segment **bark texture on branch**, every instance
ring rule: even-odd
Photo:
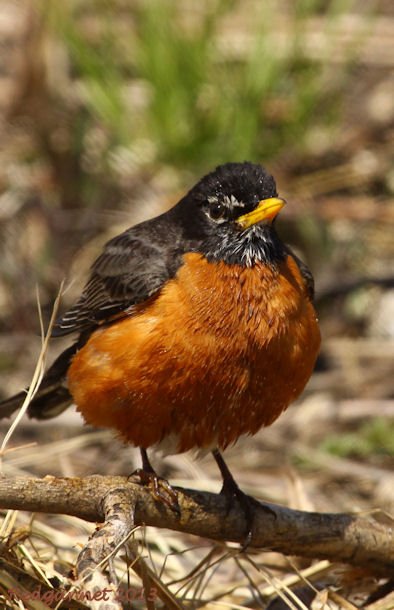
[[[243,543],[245,539],[246,524],[243,511],[237,504],[227,513],[225,500],[221,495],[178,488],[179,496],[180,516],[164,505],[155,501],[147,489],[122,477],[93,475],[85,478],[64,478],[46,477],[42,479],[24,478],[0,479],[0,508],[72,515],[86,520],[104,522],[108,516],[106,497],[115,491],[120,492],[128,498],[135,525],[145,524],[193,534],[210,539]],[[250,546],[311,558],[323,558],[371,569],[374,574],[392,574],[394,570],[394,527],[380,523],[370,517],[346,514],[304,512],[262,502],[255,510],[253,533]]]

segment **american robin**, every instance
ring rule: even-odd
[[[219,453],[244,435],[254,435],[261,427],[270,425],[301,393],[312,372],[320,345],[320,335],[313,303],[313,279],[309,270],[278,237],[274,227],[276,216],[286,203],[278,197],[274,179],[263,167],[246,162],[224,164],[204,177],[168,212],[131,228],[109,241],[91,268],[90,277],[77,303],[58,320],[52,333],[53,337],[77,333],[77,339],[50,367],[28,411],[31,417],[46,419],[57,415],[74,402],[88,424],[114,429],[122,439],[141,449],[144,472],[155,475],[147,456],[147,448],[161,449],[165,453],[176,453],[194,449],[213,452],[223,478],[223,491],[238,496],[242,495]],[[0,417],[8,416],[21,404],[22,393],[0,404]]]

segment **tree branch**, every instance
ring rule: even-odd
[[[90,521],[107,521],[113,514],[110,498],[122,494],[129,502],[129,514],[134,516],[134,525],[145,524],[192,534],[216,540],[243,543],[245,539],[246,524],[243,512],[236,502],[227,515],[225,499],[221,495],[178,488],[179,496],[180,516],[164,505],[155,501],[147,488],[132,482],[123,477],[115,477],[94,475],[86,478],[57,478],[48,476],[43,479],[22,478],[0,479],[0,508],[72,515]],[[252,539],[250,546],[273,550],[288,555],[297,555],[310,558],[323,558],[370,569],[374,574],[392,574],[394,569],[394,528],[378,522],[371,517],[344,514],[304,512],[262,502],[260,507],[256,504]],[[119,530],[124,536],[124,527]]]

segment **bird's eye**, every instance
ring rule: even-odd
[[[217,221],[223,219],[225,214],[226,209],[224,205],[222,203],[216,202],[218,203],[212,203],[209,208],[209,215],[212,219]]]

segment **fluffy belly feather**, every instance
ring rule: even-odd
[[[254,434],[263,426],[270,425],[302,391],[312,372],[320,344],[320,336],[314,308],[307,297],[301,273],[290,255],[277,271],[261,265],[250,268],[208,262],[197,254],[188,254],[176,277],[165,285],[157,297],[136,310],[135,314],[96,331],[73,359],[68,376],[69,387],[78,408],[88,422],[94,425],[113,428],[128,442],[145,448],[160,444],[175,452],[218,446],[223,449],[244,434]]]

